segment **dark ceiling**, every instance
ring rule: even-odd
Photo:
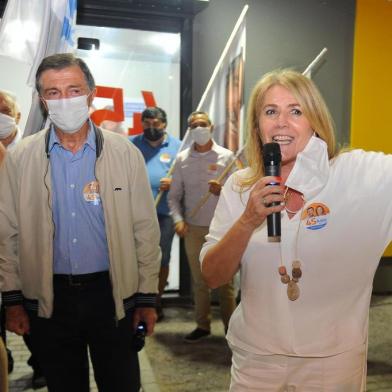
[[[208,5],[208,1],[190,0],[78,0],[77,24],[82,24],[113,27],[121,27],[156,31],[179,32],[182,28],[184,20],[191,18],[203,9]],[[0,0],[0,14],[2,17],[7,0]]]

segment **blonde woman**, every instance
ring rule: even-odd
[[[217,287],[229,281],[241,269],[241,302],[231,317],[227,338],[233,352],[230,391],[293,391],[358,392],[363,390],[366,379],[366,351],[369,303],[371,297],[373,277],[383,251],[392,238],[392,156],[359,150],[337,153],[331,116],[315,84],[301,74],[291,70],[279,70],[265,75],[256,85],[250,98],[248,110],[248,158],[250,167],[234,174],[225,184],[201,256],[203,276],[211,287]],[[264,176],[262,149],[264,144],[271,142],[279,143],[282,156],[281,178]],[[273,212],[281,214],[281,242],[268,242],[266,217]],[[318,205],[328,212],[322,216],[308,217],[307,208]],[[277,181],[282,185],[268,185]]]

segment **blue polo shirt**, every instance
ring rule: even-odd
[[[53,248],[53,270],[55,274],[71,274],[76,275],[109,270],[109,256],[105,226],[104,213],[99,191],[99,184],[95,176],[96,146],[95,134],[91,126],[84,146],[74,154],[62,146],[52,126],[50,134],[49,145],[51,172],[53,217],[55,229]]]
[[[166,139],[157,147],[152,147],[145,138],[143,134],[132,137],[130,139],[139,149],[144,157],[146,164],[154,200],[159,191],[160,183],[160,179],[166,176],[176,156],[181,144],[180,140],[166,133]],[[169,208],[167,202],[167,193],[165,191],[157,208],[158,214],[169,215]]]

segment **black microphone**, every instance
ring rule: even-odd
[[[279,144],[274,142],[270,143],[263,144],[263,157],[265,176],[280,176],[281,153]],[[281,219],[280,212],[275,212],[267,216],[268,242],[280,242],[281,234]],[[269,206],[275,206],[281,204],[278,202],[272,202]],[[277,185],[279,184],[274,182],[268,185]]]

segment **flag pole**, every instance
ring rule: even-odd
[[[325,54],[328,50],[325,46],[321,51],[316,57],[308,66],[303,72],[303,75],[309,77],[307,78],[311,78],[311,74],[313,70],[318,64],[324,56]]]
[[[220,68],[233,40],[234,40],[235,36],[239,29],[249,7],[248,5],[245,5],[238,19],[228,40],[225,46],[218,62],[216,65],[212,75],[197,107],[196,110],[197,111],[201,110],[201,108],[218,73]],[[155,207],[157,207],[162,197],[164,191],[159,191],[155,199]],[[174,160],[167,174],[167,178],[171,176],[174,169],[175,161],[177,160]],[[189,133],[189,128],[185,135],[181,145],[178,151],[180,152],[182,149],[185,141]]]

